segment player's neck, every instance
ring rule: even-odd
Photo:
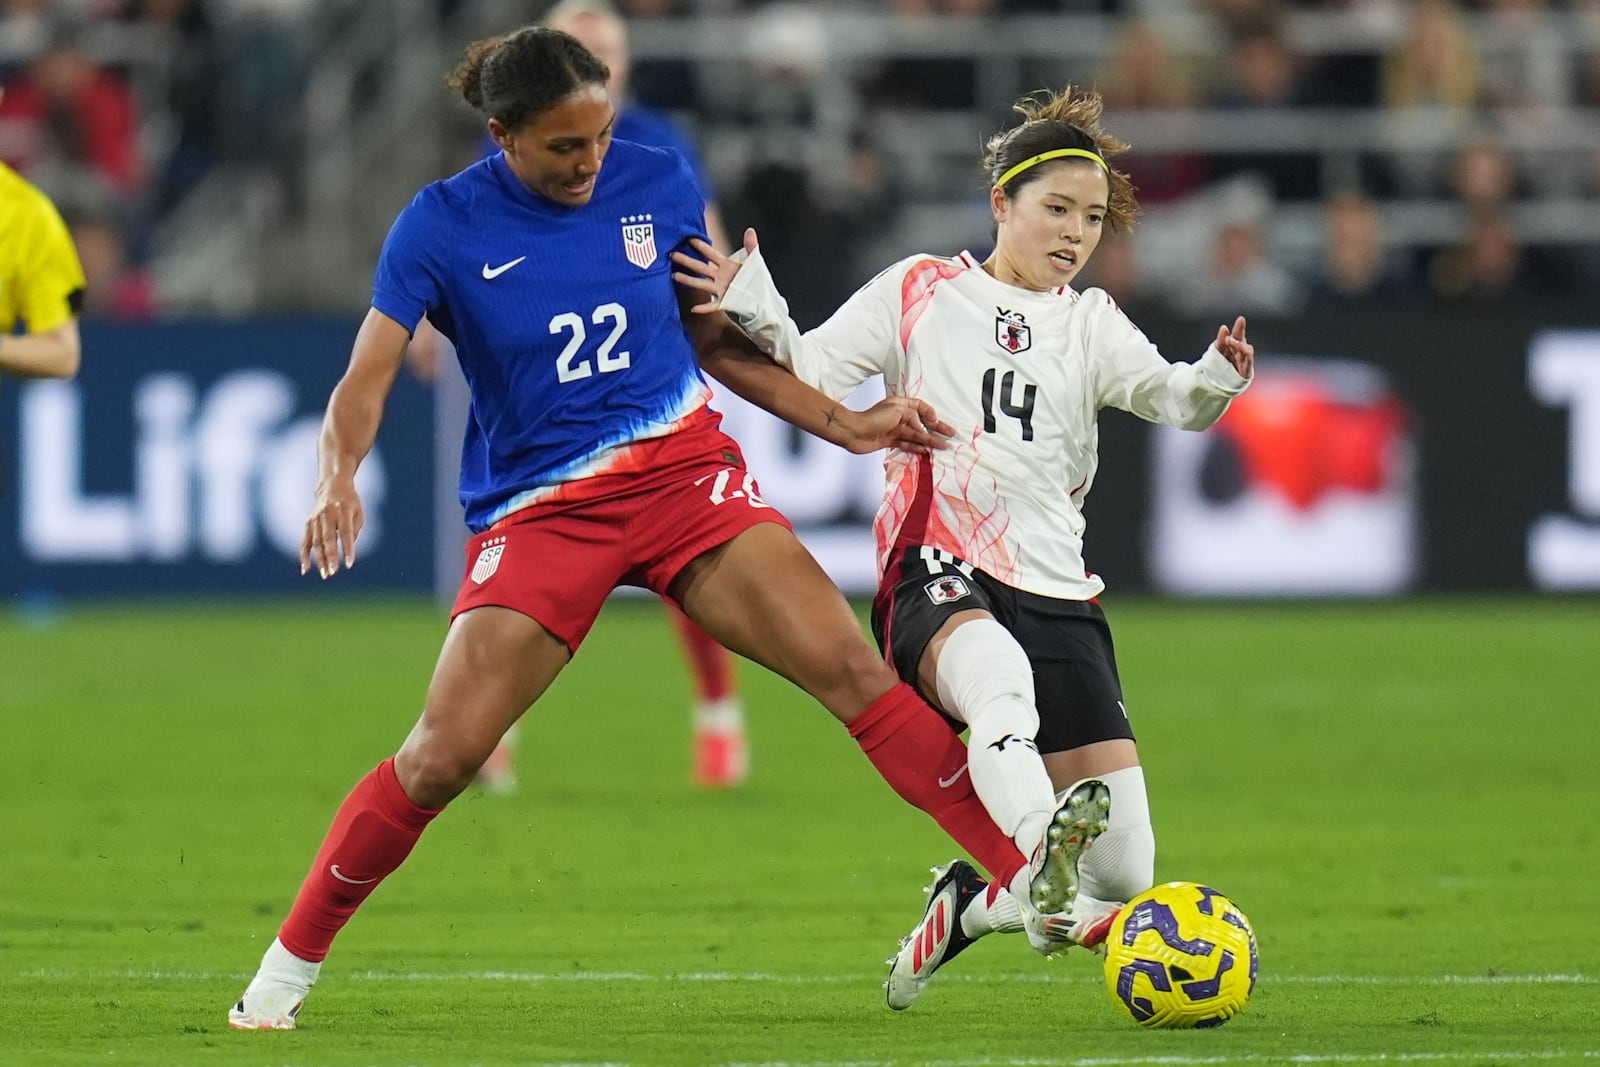
[[[1003,284],[1033,292],[1049,292],[1054,286],[1042,286],[1032,283],[1018,271],[996,250],[980,264],[983,270]]]

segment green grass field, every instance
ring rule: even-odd
[[[282,917],[336,804],[354,781],[395,748],[416,715],[442,631],[442,613],[420,600],[337,605],[310,595],[290,605],[80,607],[49,627],[0,616],[0,1067],[66,1064],[219,1065],[783,1064],[787,1067],[1208,1065],[1234,1062],[1544,1064],[1600,1061],[1600,697],[1600,601],[1459,601],[1313,607],[1110,604],[1124,678],[1150,779],[1162,878],[1204,879],[1234,897],[1255,923],[1262,980],[1246,1013],[1214,1032],[1143,1032],[1107,999],[1096,957],[1040,960],[1019,937],[986,939],[953,964],[908,1013],[882,1005],[883,958],[919,916],[927,868],[954,853],[935,825],[893,797],[839,726],[795,690],[751,667],[741,674],[752,718],[754,780],[741,791],[706,796],[687,785],[686,682],[662,612],[646,602],[612,604],[579,657],[523,726],[521,792],[509,798],[464,794],[343,934],[294,1033],[232,1033],[224,1018]]]

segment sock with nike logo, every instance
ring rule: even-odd
[[[340,807],[313,864],[278,935],[283,946],[299,959],[318,963],[325,958],[336,935],[378,884],[404,862],[424,829],[439,812],[418,807],[405,795],[389,758],[359,782]]]
[[[967,763],[967,750],[956,733],[910,686],[900,682],[849,722],[846,727],[887,783],[905,800],[928,814],[995,878],[1005,885],[1027,861],[1008,836],[1001,831],[971,786],[971,775],[960,773]]]

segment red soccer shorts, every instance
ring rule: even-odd
[[[466,545],[466,573],[451,616],[482,606],[504,606],[533,618],[576,652],[610,593],[619,585],[641,586],[664,596],[671,581],[693,559],[763,521],[793,528],[785,517],[764,502],[735,442],[720,431],[713,417],[680,432],[631,446],[625,471],[597,475],[570,486],[580,499],[556,497],[519,509]]]

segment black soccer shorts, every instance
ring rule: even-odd
[[[965,610],[986,610],[1018,640],[1032,665],[1040,727],[1036,740],[1040,753],[1066,751],[1104,740],[1135,738],[1124,703],[1108,621],[1097,602],[1051,598],[1012,588],[942,549],[912,547],[891,561],[873,605],[872,626],[877,642],[902,679],[916,687],[918,665],[929,642],[950,616]],[[937,694],[922,693],[933,703]],[[965,725],[952,721],[959,731]]]

